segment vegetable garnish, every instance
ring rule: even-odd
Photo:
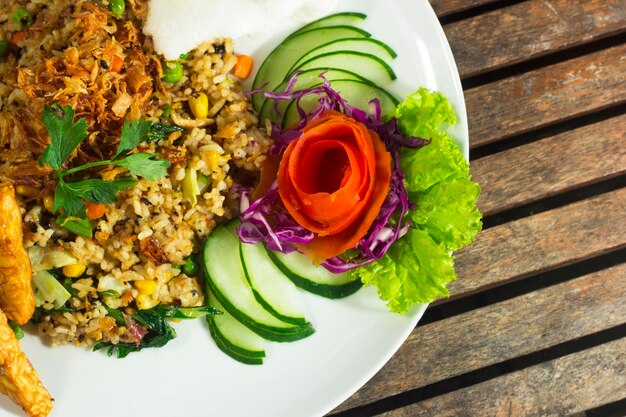
[[[252,70],[253,64],[253,58],[248,55],[237,55],[237,62],[233,69],[233,74],[237,77],[241,79],[246,79],[250,74]]]
[[[299,250],[310,257],[317,264],[355,247],[367,231],[380,210],[389,188],[391,173],[391,157],[378,135],[359,122],[338,112],[329,110],[303,128],[301,137],[289,144],[281,161],[278,176],[278,191],[284,206],[297,223],[315,234],[315,238],[305,244],[295,245]]]
[[[393,113],[383,116],[377,100],[372,100],[367,112],[349,105],[321,74],[323,85],[292,92],[298,74],[294,74],[283,93],[263,92],[265,96],[278,102],[284,100],[295,100],[301,121],[291,129],[283,130],[278,124],[273,125],[274,146],[271,154],[282,157],[277,182],[258,200],[250,202],[247,192],[242,193],[241,222],[238,233],[242,241],[248,243],[265,242],[268,249],[288,253],[297,249],[333,273],[349,272],[357,279],[377,287],[379,295],[393,312],[405,314],[413,304],[433,302],[436,298],[449,295],[445,285],[456,278],[451,252],[471,243],[482,226],[480,213],[476,208],[476,199],[480,191],[479,185],[471,181],[469,166],[455,142],[443,128],[456,122],[453,108],[442,94],[421,88],[398,106]],[[374,216],[361,223],[364,232],[348,246],[315,245],[324,240],[324,229],[336,219],[349,221],[353,216],[352,211],[341,211],[342,199],[336,199],[331,206],[320,195],[326,197],[347,184],[352,175],[359,175],[365,164],[353,165],[352,154],[334,144],[334,136],[343,136],[330,129],[319,131],[312,145],[307,143],[307,133],[323,126],[332,117],[342,117],[360,125],[379,136],[390,156],[386,161],[390,174],[386,181],[383,201],[374,207]],[[318,98],[319,106],[310,112],[304,111],[298,104],[312,94]],[[352,187],[351,194],[357,200],[362,196]],[[293,161],[294,150],[302,148]]]
[[[125,61],[116,55],[113,57],[110,69],[113,72],[120,73],[122,70]]]
[[[10,42],[12,46],[18,47],[18,44],[24,40],[26,33],[26,31],[21,30],[23,31],[18,31],[12,34]]]
[[[115,156],[111,159],[82,165],[65,170],[63,165],[80,144],[87,136],[87,125],[84,117],[74,123],[74,110],[69,106],[62,108],[57,105],[44,107],[43,122],[50,136],[50,143],[38,161],[41,166],[47,164],[55,171],[58,182],[54,195],[53,213],[62,212],[56,220],[59,225],[76,234],[86,237],[92,238],[92,226],[88,216],[86,202],[94,204],[106,204],[114,202],[118,192],[136,184],[137,180],[130,176],[118,178],[112,181],[90,178],[68,181],[69,177],[79,172],[105,165],[116,165],[126,168],[130,174],[150,180],[155,180],[167,175],[167,169],[170,161],[158,159],[156,154],[140,153],[128,153],[142,143],[149,139],[153,126],[150,121],[140,120],[125,123],[122,129],[120,142]],[[164,130],[160,127],[157,132],[157,137]]]
[[[365,235],[358,241],[358,247],[341,257],[330,257],[321,264],[330,271],[336,273],[344,272],[374,261],[382,256],[393,242],[397,240],[406,229],[408,225],[396,219],[402,219],[409,208],[410,202],[403,180],[404,176],[399,168],[399,146],[417,148],[427,145],[428,141],[415,137],[407,137],[400,132],[395,118],[385,123],[381,118],[381,108],[375,99],[370,104],[370,114],[348,104],[337,91],[333,90],[329,81],[321,74],[322,85],[307,89],[293,90],[299,74],[295,73],[290,79],[284,92],[279,93],[263,92],[267,97],[276,101],[289,100],[296,100],[301,119],[298,125],[290,130],[283,131],[278,124],[273,125],[272,135],[275,143],[269,152],[280,157],[291,142],[299,139],[307,123],[313,123],[326,111],[336,111],[366,126],[372,131],[377,132],[393,158],[393,173],[388,193],[373,223]],[[286,252],[295,250],[295,243],[307,243],[314,239],[312,232],[300,225],[287,213],[287,216],[280,214],[282,209],[277,207],[271,188],[266,195],[248,207],[247,194],[242,197],[242,223],[238,230],[241,240],[247,243],[265,242],[271,250]],[[307,114],[299,105],[300,101],[309,96],[319,97],[319,106]]]
[[[480,213],[475,206],[480,189],[479,185],[471,181],[468,164],[454,141],[440,126],[444,123],[453,124],[456,120],[454,111],[444,95],[421,88],[400,104],[393,116],[398,118],[399,127],[408,134],[417,134],[431,140],[431,144],[420,151],[404,149],[402,153],[401,166],[406,175],[407,189],[416,206],[409,214],[411,227],[406,236],[395,244],[386,255],[376,262],[353,271],[367,284],[375,285],[381,297],[392,311],[404,314],[414,303],[428,303],[437,298],[449,296],[446,284],[456,279],[451,252],[472,243],[482,226]]]

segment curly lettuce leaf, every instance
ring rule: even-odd
[[[456,279],[454,267],[454,261],[444,245],[436,243],[426,231],[415,228],[410,230],[406,235],[396,242],[382,258],[373,263],[354,270],[358,274],[365,285],[372,285],[376,286],[380,298],[387,303],[388,308],[395,313],[403,314],[407,312],[411,306],[417,303],[428,303],[437,298],[449,296],[446,284]]]
[[[416,206],[408,215],[412,225],[407,234],[396,242],[380,260],[352,271],[365,283],[376,286],[380,297],[384,300],[391,311],[402,314],[407,312],[412,305],[418,303],[429,303],[438,298],[448,296],[447,284],[456,279],[451,252],[472,243],[482,227],[481,215],[476,206],[476,200],[480,192],[480,186],[470,180],[469,165],[455,141],[444,129],[456,121],[456,116],[452,107],[443,95],[421,87],[416,93],[412,94],[398,106],[392,117],[396,117],[401,130],[406,136],[415,136],[431,140],[429,145],[419,149],[403,149],[400,164],[411,200]]]
[[[407,188],[411,192],[418,192],[426,190],[438,183],[452,178],[467,177],[469,170],[469,166],[455,141],[445,132],[441,131],[434,131],[428,138],[432,142],[420,149],[403,149],[400,162],[400,166],[405,175]]]
[[[457,122],[456,114],[452,106],[444,95],[440,93],[432,91],[424,87],[420,87],[417,91],[411,94],[401,103],[397,106],[396,111],[389,116],[394,117],[398,120],[399,127],[405,135],[420,137],[425,139],[429,139],[434,135],[441,132],[441,127],[446,124],[453,125]]]
[[[480,192],[480,186],[466,177],[460,177],[439,182],[427,190],[416,194],[410,194],[411,199],[416,205],[416,209],[409,214],[413,225],[427,232],[436,242],[444,245],[448,251],[454,251],[472,243],[478,232],[482,229],[481,214],[476,207],[476,199]]]

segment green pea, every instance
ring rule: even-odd
[[[199,271],[199,266],[197,262],[193,259],[193,256],[191,256],[185,259],[185,263],[182,268],[182,272],[186,275],[191,277],[197,275]]]
[[[31,13],[25,9],[21,8],[18,8],[13,11],[11,18],[12,22],[20,25],[23,30],[33,24],[33,17]]]
[[[167,83],[175,83],[181,80],[183,73],[183,67],[181,63],[176,61],[167,61],[163,67],[163,76],[162,80]]]
[[[110,8],[112,13],[117,17],[119,17],[123,15],[125,11],[126,3],[125,5],[125,0],[110,0]]]
[[[5,40],[0,40],[0,57],[4,57],[8,52],[10,48],[10,42]]]

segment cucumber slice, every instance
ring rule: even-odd
[[[299,59],[294,64],[287,73],[290,75],[303,63],[315,57],[335,52],[354,52],[371,55],[376,57],[383,61],[392,60],[397,57],[396,52],[386,44],[375,39],[369,38],[346,38],[332,41],[315,48],[308,52]]]
[[[352,51],[336,51],[318,55],[301,63],[292,70],[305,70],[313,68],[341,69],[357,73],[375,84],[380,85],[388,83],[396,79],[396,76],[392,68],[383,60],[375,56],[370,54]]]
[[[298,325],[307,324],[301,305],[298,301],[298,294],[295,286],[276,266],[269,257],[266,250],[262,244],[246,244],[240,242],[239,249],[245,275],[255,298],[267,311],[284,322]]]
[[[224,308],[228,312],[240,322],[263,338],[279,342],[291,342],[307,337],[314,333],[314,329],[310,324],[304,325],[293,325],[280,320],[269,313],[257,302],[245,277],[241,258],[237,255],[239,248],[239,240],[233,231],[238,223],[234,221],[216,228],[206,240],[203,252],[203,258],[206,292],[211,292]]]
[[[358,80],[336,80],[331,82],[332,88],[339,92],[342,97],[351,105],[362,110],[368,110],[369,102],[373,99],[378,99],[380,103],[383,115],[393,112],[398,105],[398,101],[392,94],[370,82],[366,82]],[[282,124],[283,128],[291,126],[298,122],[300,117],[298,113],[295,101],[291,101],[286,107],[283,115]],[[318,96],[310,95],[302,98],[300,104],[303,109],[308,112],[312,110],[318,106]]]
[[[348,71],[336,69],[313,68],[302,72],[298,76],[293,91],[309,88],[316,85],[321,85],[320,74],[324,73],[324,77],[329,81],[338,80],[354,80],[367,81],[366,79],[355,73]],[[278,102],[279,114],[276,113],[274,107],[274,100],[265,99],[259,113],[259,117],[261,121],[268,119],[275,123],[280,121],[285,110],[291,101],[285,100]],[[279,92],[284,91],[289,80],[286,80],[273,90]]]
[[[302,32],[317,28],[323,27],[343,25],[350,26],[357,26],[368,17],[364,14],[355,12],[343,12],[320,18],[302,27],[288,36],[288,38],[292,37]]]
[[[217,347],[229,356],[234,359],[244,364],[251,365],[263,365],[263,358],[251,357],[244,355],[230,349],[230,347],[224,339],[220,333],[212,333],[212,337]],[[212,327],[209,328],[212,329]]]
[[[208,305],[224,312],[220,315],[210,315],[206,316],[211,335],[219,349],[236,360],[248,364],[262,364],[265,356],[264,345],[264,340],[255,333],[237,321],[233,316],[228,313],[212,294],[208,294]]]
[[[349,38],[370,37],[369,33],[357,28],[348,26],[330,26],[304,31],[285,40],[271,52],[262,64],[258,71],[252,86],[252,90],[276,86],[280,84],[288,74],[287,73],[288,69],[303,55],[312,49],[320,45],[338,39]],[[252,103],[255,110],[259,111],[264,97],[260,94],[256,94],[252,96]]]
[[[322,267],[317,267],[313,265],[311,260],[306,256],[296,252],[285,254],[268,250],[268,255],[280,270],[298,286],[307,291],[330,299],[342,298],[352,294],[359,290],[362,286],[362,282],[358,279],[353,278],[350,274],[345,273],[341,274],[334,274]]]

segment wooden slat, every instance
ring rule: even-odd
[[[502,417],[506,416],[547,417],[568,415],[620,400],[626,397],[626,337],[618,340],[500,377],[477,385],[383,414],[384,417],[418,417],[422,416],[455,417]]]
[[[429,0],[431,5],[439,17],[447,16],[453,13],[464,11],[475,7],[493,3],[495,3],[500,0]]]
[[[474,179],[481,185],[482,189],[478,204],[484,215],[490,215],[560,193],[626,173],[626,114],[608,120],[570,131],[523,146],[473,161],[472,168]]]
[[[457,297],[515,280],[615,250],[626,246],[626,224],[624,218],[626,203],[626,187],[619,190],[553,210],[491,228],[481,233],[474,244],[459,251],[456,257],[457,280],[449,285],[452,296]]]
[[[466,91],[465,95],[469,119],[470,135],[470,146],[475,147],[500,140],[560,121],[586,114],[595,110],[626,103],[626,44],[609,49],[478,87]]]
[[[339,408],[342,410],[364,404],[478,369],[622,324],[626,322],[626,263],[618,266],[508,300],[444,320],[417,327],[394,356],[376,376]]]
[[[445,31],[453,51],[462,78],[468,77],[582,44],[598,39],[626,31],[626,6],[623,0],[547,0],[543,1],[528,1],[447,25]]]

